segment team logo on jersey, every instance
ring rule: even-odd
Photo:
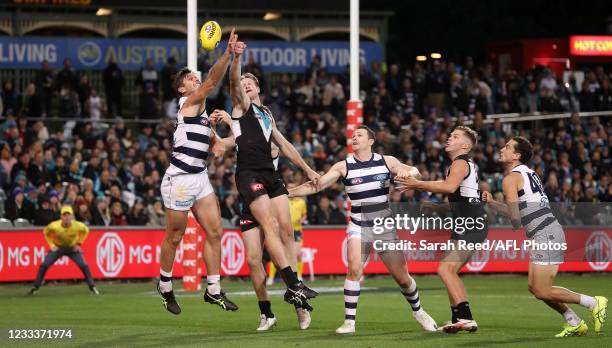
[[[388,174],[379,174],[373,177],[373,179],[377,181],[381,181],[389,179],[388,178]]]
[[[200,122],[203,126],[210,127],[210,121],[206,118],[202,118]]]
[[[241,219],[240,222],[240,226],[246,225],[248,224],[252,224],[253,222],[253,221],[246,219]]]
[[[478,198],[473,197],[469,198],[469,203],[480,203],[480,199]]]
[[[263,184],[259,183],[252,183],[250,186],[252,192],[256,192],[264,189],[264,188]]]
[[[606,232],[602,231],[594,231],[585,242],[585,257],[591,268],[597,271],[606,270],[612,260],[612,241]]]
[[[361,178],[353,178],[355,179],[351,179],[350,183],[353,185],[361,184],[363,181],[363,179]]]

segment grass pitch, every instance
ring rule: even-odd
[[[134,347],[312,347],[322,348],[339,347],[446,347],[497,346],[612,347],[612,317],[599,336],[593,332],[590,314],[578,306],[571,306],[589,325],[588,336],[557,339],[552,337],[562,329],[562,317],[529,294],[526,275],[481,275],[464,277],[474,315],[479,325],[479,332],[450,335],[442,333],[425,333],[412,318],[409,305],[402,297],[395,283],[388,277],[369,278],[363,283],[357,316],[357,333],[350,335],[337,335],[333,332],[343,321],[343,278],[310,282],[310,286],[322,292],[312,303],[315,309],[310,330],[299,331],[293,307],[281,301],[282,286],[278,284],[272,287],[272,308],[279,321],[275,330],[257,334],[259,309],[249,281],[225,281],[223,285],[228,294],[241,308],[236,312],[224,312],[219,308],[203,302],[201,295],[177,291],[177,298],[184,312],[177,317],[163,310],[160,298],[156,295],[154,283],[99,283],[100,296],[90,295],[85,284],[53,284],[42,287],[40,293],[34,296],[25,295],[31,285],[20,284],[0,285],[0,346],[14,346],[111,347],[125,346]],[[423,306],[440,325],[451,318],[447,296],[440,281],[435,276],[416,276]],[[612,276],[605,274],[589,275],[560,275],[556,284],[581,292],[612,298]],[[11,329],[37,328],[72,328],[73,338],[60,340],[7,340],[7,331]],[[175,288],[180,288],[180,282],[175,281]]]

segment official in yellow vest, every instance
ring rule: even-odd
[[[78,221],[74,220],[74,214],[73,209],[69,206],[63,206],[60,211],[61,215],[60,219],[52,222],[43,229],[44,236],[49,245],[50,249],[39,269],[36,280],[30,292],[31,295],[36,294],[43,282],[44,277],[49,267],[53,265],[57,260],[63,256],[67,256],[73,260],[83,273],[90,290],[94,294],[98,296],[99,292],[95,286],[90,270],[83,257],[81,246],[84,242],[89,232],[89,228],[84,224]]]

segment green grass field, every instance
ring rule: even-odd
[[[273,310],[279,320],[278,326],[271,332],[255,333],[259,312],[254,295],[244,293],[252,289],[247,281],[226,281],[223,286],[241,309],[236,312],[225,312],[203,301],[200,295],[178,292],[178,299],[184,313],[174,316],[164,310],[159,299],[154,293],[154,283],[99,283],[100,296],[90,295],[85,284],[54,284],[43,287],[40,293],[32,297],[25,295],[30,285],[18,284],[0,285],[0,327],[3,331],[0,346],[42,346],[41,340],[20,341],[8,340],[6,332],[8,328],[72,328],[72,340],[45,340],[44,345],[80,347],[110,347],[125,346],[152,347],[156,346],[259,347],[389,347],[414,345],[418,347],[471,346],[555,346],[612,347],[612,321],[605,327],[601,335],[594,335],[589,313],[575,305],[574,310],[586,320],[590,330],[588,336],[562,339],[552,337],[562,329],[562,317],[528,294],[526,275],[484,276],[464,277],[471,299],[471,306],[480,328],[478,332],[449,335],[441,333],[424,333],[412,318],[409,307],[391,279],[385,277],[365,279],[358,309],[356,335],[338,336],[333,331],[343,322],[343,296],[341,290],[343,279],[314,281],[310,284],[313,288],[326,291],[312,302],[315,308],[312,325],[308,331],[299,331],[293,307],[282,301],[279,290],[272,296]],[[435,276],[416,276],[423,305],[439,324],[450,319],[447,296],[440,281]],[[595,275],[560,275],[557,284],[582,292],[603,295],[612,299],[612,277],[605,274]],[[272,289],[281,290],[281,286],[277,284]]]

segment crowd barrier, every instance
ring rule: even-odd
[[[99,228],[93,227],[82,249],[95,279],[153,278],[159,276],[160,244],[164,236],[164,229],[130,228]],[[48,246],[40,228],[0,231],[0,282],[32,281],[48,250]],[[566,256],[566,262],[560,266],[560,272],[612,272],[612,229],[605,227],[566,228],[566,239],[574,246]],[[346,231],[340,227],[306,228],[304,232],[304,247],[302,254],[304,261],[304,274],[327,275],[346,273]],[[473,259],[464,267],[464,272],[497,273],[527,271],[528,263],[524,253],[494,250],[487,252],[476,252]],[[199,283],[199,277],[206,274],[201,257],[203,241],[200,231],[192,226],[187,230],[189,237],[178,247],[173,273],[175,277],[182,277],[188,270],[188,282]],[[225,229],[222,239],[222,276],[245,276],[249,274],[244,244],[238,229]],[[413,273],[435,273],[440,253],[425,251],[407,252],[409,270]],[[66,257],[62,257],[47,273],[46,279],[83,279],[82,274],[75,264]],[[513,239],[518,241],[525,240],[524,234],[515,232],[508,228],[490,228],[488,239],[493,241]],[[365,274],[386,274],[386,268],[377,256],[372,256],[365,267]],[[448,232],[440,231],[427,237],[442,241],[448,238]],[[424,235],[406,235],[406,240],[419,240]]]

